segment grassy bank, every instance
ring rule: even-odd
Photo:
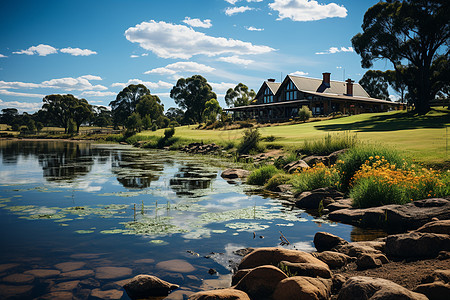
[[[272,142],[262,142],[266,145],[280,145],[287,149],[301,149],[305,140],[309,141],[321,138],[330,133],[346,133],[356,134],[359,141],[374,144],[380,144],[397,149],[404,155],[413,159],[429,164],[443,164],[450,159],[450,150],[446,148],[446,142],[450,149],[450,115],[448,110],[439,109],[432,111],[423,117],[404,112],[397,112],[364,114],[329,120],[290,125],[271,126],[261,127],[259,130],[263,138],[271,137]],[[195,126],[176,127],[175,137],[185,140],[200,141],[225,145],[232,143],[237,144],[242,137],[244,129],[230,130],[197,130]],[[151,136],[163,136],[164,129],[155,131],[145,131],[138,134],[137,138],[145,139]]]

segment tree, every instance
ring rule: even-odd
[[[68,133],[68,129],[72,122],[76,123],[75,124],[75,130],[78,132],[81,124],[91,118],[93,114],[92,110],[92,106],[84,99],[78,99],[72,95],[69,94],[65,95],[53,94],[55,95],[48,95],[43,98],[43,103],[42,110],[47,111],[47,116],[56,124],[64,128],[66,133]]]
[[[112,115],[110,110],[103,106],[94,106],[93,108],[94,110],[93,125],[101,127],[106,127],[112,125]]]
[[[432,74],[432,63],[441,55],[448,57],[449,53],[450,25],[450,4],[448,0],[409,0],[397,1],[389,0],[385,2],[380,2],[369,8],[365,14],[362,26],[363,33],[359,33],[352,38],[352,43],[355,50],[361,57],[361,65],[365,68],[370,68],[375,60],[386,59],[392,63],[396,71],[403,66],[407,66],[411,79],[408,83],[408,89],[418,112],[422,114],[430,110],[430,101],[435,98],[436,93],[433,87],[435,83]]]
[[[217,99],[216,94],[212,90],[211,86],[207,82],[207,80],[200,75],[195,75],[188,78],[180,78],[170,92],[170,96],[181,109],[185,110],[184,117],[184,123],[191,124],[201,122],[202,118],[202,114],[205,108],[205,103],[211,99]]]
[[[203,112],[203,120],[206,122],[213,122],[217,120],[217,116],[222,113],[222,109],[220,106],[219,102],[215,99],[211,99],[205,103],[205,108]]]
[[[298,112],[299,120],[305,122],[311,118],[312,117],[312,113],[308,106],[304,105]]]
[[[174,121],[180,124],[182,123],[184,117],[184,113],[182,109],[172,107],[168,109],[165,114],[171,121]]]
[[[359,83],[366,91],[371,97],[379,99],[385,99],[383,100],[389,99],[388,84],[384,72],[377,70],[368,70],[363,76],[359,82]]]
[[[133,112],[127,119],[126,126],[126,128],[132,132],[140,132],[142,128],[142,120],[140,116],[137,112]]]
[[[136,106],[136,110],[140,115],[143,118],[148,115],[152,121],[152,122],[156,120],[161,116],[163,115],[164,107],[162,103],[161,105],[161,101],[158,96],[154,95],[143,95],[139,100]]]
[[[400,98],[399,101],[401,103],[405,103],[406,99],[407,89],[407,85],[404,79],[405,75],[405,71],[403,67],[398,67],[397,71],[392,70],[388,70],[384,72],[384,74],[385,78],[393,90],[396,91]]]
[[[1,123],[7,124],[10,125],[14,122],[15,118],[17,118],[18,114],[18,110],[15,108],[4,108],[6,109],[2,109]]]
[[[146,95],[150,95],[150,90],[142,84],[134,85],[133,84],[124,88],[117,96],[115,100],[111,101],[109,105],[111,106],[114,125],[116,126],[125,124],[126,121],[131,114],[135,111],[137,103],[142,96]]]
[[[228,89],[225,96],[225,101],[227,105],[227,106],[232,107],[245,106],[250,104],[250,102],[256,95],[255,91],[252,89],[249,91],[247,86],[242,83],[240,83],[233,89]]]

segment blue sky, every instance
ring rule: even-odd
[[[36,1],[6,0],[1,3],[0,18],[1,37],[0,44],[0,108],[15,107],[22,111],[33,112],[41,108],[43,96],[50,94],[71,94],[88,100],[90,104],[107,106],[126,84],[143,83],[155,94],[160,97],[166,109],[176,106],[168,94],[178,78],[200,74],[206,78],[218,96],[220,104],[225,107],[224,96],[227,89],[241,82],[257,91],[265,79],[274,78],[278,81],[289,73],[317,78],[322,78],[322,72],[331,72],[332,80],[343,80],[345,68],[345,77],[358,81],[366,71],[360,67],[360,58],[351,47],[351,38],[360,31],[364,12],[378,1],[324,0],[320,1],[300,0],[127,0],[76,0],[48,0]],[[374,68],[383,70],[391,66],[380,61]]]

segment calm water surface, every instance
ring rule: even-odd
[[[31,298],[57,291],[61,282],[83,280],[75,289],[64,288],[74,295],[86,298],[89,291],[120,289],[115,283],[138,274],[152,274],[183,287],[169,297],[182,299],[191,293],[202,289],[227,286],[230,282],[230,260],[236,260],[233,250],[248,247],[276,246],[280,243],[280,230],[297,250],[313,251],[313,236],[318,231],[328,231],[350,241],[365,233],[350,226],[330,223],[323,219],[313,217],[282,200],[260,195],[249,185],[225,182],[220,176],[227,163],[215,159],[162,151],[151,151],[132,148],[127,146],[64,142],[0,141],[0,292],[7,296],[16,293],[25,298]],[[35,269],[58,270],[60,274],[40,275]],[[17,275],[31,273],[35,278],[27,280]],[[103,267],[113,267],[118,269],[108,269],[108,276],[102,273]],[[218,273],[211,275],[207,271],[212,268]],[[58,265],[66,262],[79,263],[71,265]],[[121,299],[129,299],[124,293]]]

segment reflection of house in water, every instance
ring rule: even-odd
[[[216,178],[217,174],[201,168],[185,165],[187,166],[181,166],[178,173],[176,173],[174,177],[170,179],[170,186],[175,193],[179,196],[187,195],[192,196],[197,195],[199,191],[212,187],[211,186],[212,179]]]
[[[344,82],[330,80],[330,73],[324,72],[323,79],[319,79],[288,75],[281,83],[277,83],[274,79],[269,79],[263,83],[251,105],[223,109],[233,113],[233,118],[237,120],[254,119],[264,122],[281,121],[290,119],[298,116],[298,110],[303,106],[308,106],[314,116],[329,115],[333,113],[352,114],[356,114],[370,112],[382,112],[400,108],[400,104],[385,100],[371,98],[361,85],[354,83],[350,78]]]

